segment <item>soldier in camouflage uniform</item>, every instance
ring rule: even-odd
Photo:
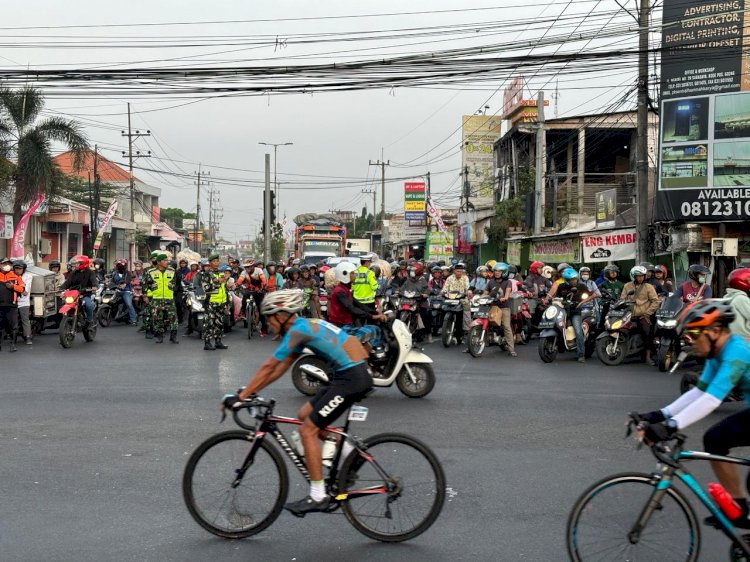
[[[165,331],[169,329],[171,343],[178,344],[177,337],[178,324],[174,299],[174,291],[176,279],[176,270],[170,266],[167,254],[161,253],[156,256],[157,264],[144,275],[144,283],[151,296],[151,328],[156,337],[156,343],[162,343]]]
[[[153,339],[152,323],[153,301],[148,287],[144,287],[144,302],[146,303],[142,314],[142,326],[140,331],[145,331],[145,335],[146,339]],[[160,252],[158,251],[152,251],[149,257],[152,266],[144,271],[144,283],[148,278],[151,271],[156,268],[157,261],[156,259]]]
[[[210,269],[201,273],[201,285],[206,294],[208,303],[206,310],[202,337],[204,341],[204,350],[229,349],[222,341],[224,330],[224,317],[227,305],[227,292],[223,273],[218,270],[220,258],[218,254],[212,254],[209,258]]]

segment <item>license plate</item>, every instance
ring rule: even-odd
[[[367,417],[368,413],[368,408],[366,407],[354,405],[351,409],[348,419],[351,421],[365,421]]]
[[[477,318],[488,318],[488,313],[484,312],[480,312],[474,315]]]

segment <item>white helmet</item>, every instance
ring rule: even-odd
[[[543,267],[542,272],[542,276],[548,279],[550,279],[551,278],[554,271],[554,269],[550,266],[547,265]]]
[[[350,278],[350,274],[356,271],[356,267],[353,263],[347,262],[341,262],[335,266],[335,273],[337,281],[344,283],[349,283],[351,279]]]
[[[281,290],[266,294],[261,305],[261,314],[266,315],[272,315],[281,312],[295,313],[303,307],[304,303],[304,292],[299,289],[288,289],[286,290]]]

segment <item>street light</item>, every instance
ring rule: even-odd
[[[275,143],[260,142],[257,144],[268,146],[274,146],[274,180],[276,200],[276,216],[278,221],[279,213],[280,202],[279,195],[279,185],[277,181],[277,148],[280,146],[288,146],[293,145],[293,142]],[[270,225],[267,227],[270,228]]]

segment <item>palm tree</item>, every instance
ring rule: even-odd
[[[58,185],[60,174],[53,161],[52,148],[54,143],[60,143],[75,154],[76,166],[82,165],[86,152],[89,148],[88,141],[80,125],[75,121],[59,117],[50,117],[37,121],[44,107],[44,98],[40,90],[28,86],[16,91],[0,88],[0,151],[5,152],[13,167],[11,180],[15,188],[13,208],[14,220],[18,221],[22,215],[23,208],[33,201],[39,193],[44,193],[48,198],[53,196]]]

